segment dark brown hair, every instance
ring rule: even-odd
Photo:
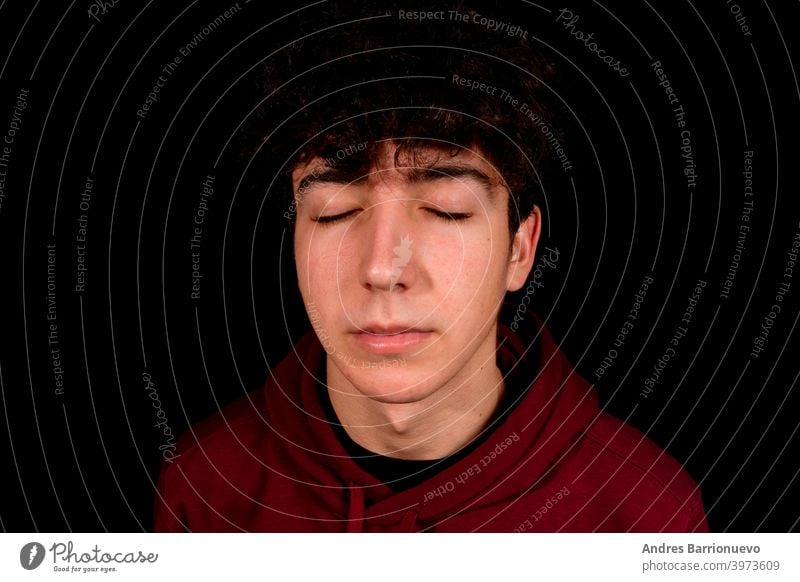
[[[540,187],[539,166],[550,146],[540,126],[554,127],[554,100],[546,82],[553,77],[553,68],[537,47],[533,36],[509,35],[510,26],[525,27],[524,20],[508,12],[501,2],[427,2],[393,2],[390,8],[376,1],[352,2],[332,0],[308,27],[307,37],[266,60],[257,80],[265,101],[244,128],[250,144],[279,168],[283,176],[277,191],[282,204],[290,205],[291,186],[288,176],[297,165],[319,156],[357,177],[366,173],[376,160],[385,141],[392,140],[400,145],[395,155],[414,158],[418,149],[433,147],[452,154],[462,147],[479,150],[499,171],[509,189],[509,230],[514,234],[521,220],[531,213]],[[502,33],[480,24],[484,17],[509,24]],[[417,11],[438,12],[442,19],[422,19],[412,17]],[[460,12],[461,18],[453,19],[451,10]]]

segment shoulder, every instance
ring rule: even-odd
[[[255,391],[240,398],[213,415],[187,429],[177,441],[175,454],[162,462],[158,483],[158,491],[154,501],[154,530],[165,532],[236,529],[236,525],[223,516],[237,514],[232,508],[244,498],[239,492],[253,490],[253,480],[258,478],[259,455],[270,448],[266,441],[269,431],[264,429],[265,422],[262,391]]]
[[[663,449],[635,427],[606,412],[601,412],[597,419],[588,428],[585,435],[589,442],[605,454],[618,458],[629,470],[642,475],[642,477],[662,487],[669,493],[682,498],[694,492],[696,485],[682,465]]]
[[[182,433],[176,444],[174,460],[165,470],[179,466],[183,474],[201,471],[209,465],[224,466],[252,455],[251,451],[257,448],[258,444],[269,431],[263,389],[259,389],[246,394],[223,408],[216,413],[193,425]]]
[[[626,509],[639,516],[631,529],[646,530],[707,530],[699,487],[680,463],[668,453],[639,430],[614,416],[603,411],[586,429],[584,443],[594,468],[589,471],[593,478],[593,486],[603,489],[602,494],[606,501],[615,503],[619,512],[624,513]]]
[[[293,351],[286,355],[272,371],[262,386],[243,395],[214,414],[191,426],[178,438],[173,462],[164,462],[161,476],[179,473],[188,474],[200,474],[212,467],[217,474],[221,469],[230,468],[228,472],[242,474],[255,465],[263,464],[266,457],[274,452],[276,439],[284,438],[277,435],[286,433],[287,424],[293,421],[287,417],[296,409],[300,380],[306,365],[323,353],[320,345],[314,343],[313,332],[309,332],[298,341]]]

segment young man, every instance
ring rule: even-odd
[[[594,389],[575,372],[543,325],[532,338],[519,338],[498,321],[506,294],[524,287],[536,256],[543,218],[535,200],[537,163],[547,155],[547,139],[525,122],[531,110],[546,115],[545,80],[550,70],[542,58],[508,39],[505,49],[493,39],[475,40],[467,47],[430,50],[413,41],[441,33],[433,22],[405,34],[403,47],[385,51],[374,43],[397,29],[363,23],[324,41],[294,47],[290,61],[300,75],[325,62],[326,74],[299,80],[280,141],[296,148],[287,160],[298,287],[313,327],[273,371],[265,385],[192,429],[182,438],[175,462],[163,466],[156,503],[156,531],[313,531],[336,532],[431,531],[441,532],[604,531],[703,531],[707,529],[699,489],[679,464],[641,433],[600,409]],[[267,79],[275,86],[291,77],[272,65]],[[527,107],[497,100],[504,93]],[[475,32],[450,31],[456,41]]]

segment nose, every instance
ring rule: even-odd
[[[361,285],[370,290],[391,291],[406,290],[413,285],[416,273],[414,256],[416,252],[413,226],[408,218],[406,205],[396,199],[375,205],[359,217],[364,222],[361,226],[360,273]]]

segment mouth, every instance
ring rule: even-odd
[[[377,354],[399,354],[417,348],[434,336],[432,330],[415,328],[411,326],[392,325],[390,326],[370,326],[351,332],[356,342],[362,349]]]

